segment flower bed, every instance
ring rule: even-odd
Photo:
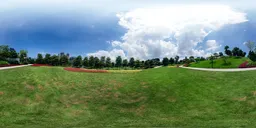
[[[17,66],[21,66],[23,64],[3,64],[5,65],[0,65],[0,67],[8,67]]]
[[[50,66],[52,65],[44,64],[33,64],[32,66],[36,67],[45,66]]]
[[[108,71],[106,70],[94,70],[88,69],[74,68],[65,68],[63,69],[67,71],[78,72],[82,72],[95,73],[108,73]]]
[[[250,63],[247,61],[245,62],[241,64],[240,64],[238,68],[255,68],[256,67],[256,63],[254,62],[250,62]]]
[[[241,64],[240,64],[238,68],[247,68],[248,61],[245,62]]]

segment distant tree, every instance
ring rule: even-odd
[[[256,53],[253,51],[249,51],[248,58],[254,62],[256,62]]]
[[[222,52],[219,52],[219,56],[221,57],[224,56]]]
[[[218,58],[219,56],[219,54],[217,53],[212,54],[214,55],[214,58]]]
[[[35,59],[34,59],[30,57],[28,59],[28,63],[30,64],[34,64],[35,63]]]
[[[196,57],[198,58],[195,58],[195,62],[197,63],[200,62],[201,58],[200,57]]]
[[[112,69],[114,66],[115,68],[115,63],[113,61],[111,64]]]
[[[9,58],[10,54],[9,50],[9,46],[7,45],[0,45],[0,60],[7,60],[5,59]]]
[[[139,68],[141,65],[141,64],[140,60],[136,60],[135,63],[135,68]]]
[[[94,58],[95,57],[91,56],[89,58],[89,66],[90,68],[94,68],[95,67],[95,63]]]
[[[60,60],[59,64],[63,66],[69,65],[68,64],[69,57],[68,56],[70,55],[67,54],[66,56],[64,52],[63,52],[59,54],[59,59],[60,57],[59,62]]]
[[[12,58],[18,58],[18,54],[14,48],[10,48],[9,50],[10,52],[9,57]]]
[[[183,61],[184,63],[189,64],[190,62],[190,61],[186,56]]]
[[[47,53],[45,56],[44,60],[45,64],[51,64],[51,55]]]
[[[40,53],[38,53],[36,61],[37,64],[44,64],[43,55]]]
[[[106,67],[112,67],[111,60],[111,58],[109,57],[107,57],[106,62]]]
[[[141,65],[140,68],[143,68],[145,65],[145,61],[141,61]]]
[[[150,65],[150,61],[148,60],[146,60],[144,66],[145,69],[152,67]]]
[[[19,54],[20,63],[24,64],[28,63],[27,60],[27,53],[29,53],[25,50],[21,50]]]
[[[189,59],[190,62],[195,62],[195,60],[194,56],[190,56]]]
[[[150,60],[149,61],[149,66],[150,64],[149,68],[151,68],[155,67],[156,63],[155,65],[155,61],[156,60],[152,59]]]
[[[121,56],[118,56],[116,59],[116,67],[121,67],[122,65],[122,60]]]
[[[255,49],[255,42],[249,41],[248,41],[244,43],[247,47],[249,50],[250,51],[254,51]]]
[[[179,58],[179,56],[176,56],[175,59],[175,64],[178,64]]]
[[[88,57],[85,57],[83,60],[83,66],[85,67],[89,67],[89,61]]]
[[[224,47],[225,51],[225,54],[229,56],[232,56],[232,53],[229,49],[228,51],[229,47],[230,46],[226,46]]]
[[[234,47],[232,51],[232,55],[234,56],[238,56],[239,54],[239,50],[241,50],[237,47]]]
[[[59,57],[56,55],[54,55],[50,57],[50,64],[54,66],[58,66],[59,64]]]
[[[94,57],[95,67],[93,68],[100,68],[101,64],[100,63],[100,59],[98,57]]]
[[[169,60],[169,64],[174,64],[175,61],[174,58],[170,58]]]
[[[123,61],[123,67],[127,67],[128,65],[128,61],[129,60],[125,59]]]
[[[201,56],[200,61],[202,61],[206,60],[203,56],[202,58]]]
[[[130,67],[134,67],[135,65],[135,61],[133,57],[131,59],[130,57],[129,65]]]
[[[100,68],[101,68],[105,67],[106,63],[106,57],[104,56],[103,55],[100,59]]]
[[[169,62],[168,58],[166,57],[162,59],[164,60],[162,62],[164,66],[168,66]]]
[[[74,56],[70,57],[69,58],[69,65],[73,65],[73,63],[76,58],[77,57],[72,57]],[[59,57],[58,56],[58,58],[59,58]],[[58,63],[59,63],[59,62],[58,61]]]
[[[81,68],[82,66],[82,58],[83,57],[79,56],[78,57],[77,56],[73,62],[73,67]]]

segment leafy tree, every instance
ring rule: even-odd
[[[123,67],[127,67],[128,65],[128,61],[129,60],[125,59],[123,61]]]
[[[43,56],[42,54],[38,53],[36,61],[37,64],[43,64],[44,63]]]
[[[14,48],[10,48],[9,50],[10,52],[9,57],[12,58],[18,58],[18,54]]]
[[[94,58],[95,57],[91,56],[89,58],[89,66],[90,68],[94,68],[95,67],[95,63]]]
[[[89,67],[89,61],[88,57],[85,57],[83,61],[83,66],[85,67]]]
[[[96,57],[94,58],[95,66],[94,68],[100,68],[101,64],[100,65],[100,61],[98,57]]]
[[[254,62],[256,62],[256,53],[253,51],[249,51],[248,58]]]
[[[50,57],[50,64],[54,66],[55,66],[59,65],[59,57],[56,55],[54,55]]]
[[[174,64],[175,62],[174,58],[170,58],[169,60],[169,64]]]
[[[190,56],[189,59],[190,62],[195,62],[195,60],[194,56]]]
[[[107,57],[106,62],[106,67],[112,67],[111,60],[111,58],[109,57]]]
[[[35,63],[35,59],[34,59],[30,57],[28,59],[28,63],[30,64],[34,64]]]
[[[188,58],[186,56],[183,61],[184,63],[189,64],[190,62]]]
[[[60,57],[59,62],[60,60],[59,64],[63,66],[64,66],[68,65],[68,61],[69,59],[68,58],[69,54],[65,55],[65,53],[63,52],[59,54],[59,59]]]
[[[179,56],[176,56],[175,59],[175,63],[178,64],[179,58]]]
[[[144,65],[145,69],[150,68],[150,61],[148,60],[146,60]]]
[[[229,47],[230,46],[226,46],[224,47],[225,51],[225,54],[229,56],[232,56],[232,53],[229,49],[228,51]]]
[[[116,67],[121,67],[122,65],[122,60],[121,56],[118,56],[116,59]]]
[[[219,56],[221,57],[224,56],[222,52],[219,52]]]
[[[7,45],[0,45],[0,60],[7,60],[5,59],[9,58],[10,55],[9,50],[9,46]]]
[[[169,62],[168,58],[166,57],[162,59],[164,60],[162,62],[164,66],[168,66]]]
[[[115,63],[113,61],[111,64],[111,67],[115,67]]]
[[[46,64],[51,64],[51,55],[47,53],[45,56],[44,61]]]
[[[78,57],[77,56],[73,62],[73,66],[79,68],[83,67],[82,66],[82,58],[83,57],[79,56]]]
[[[238,56],[239,54],[239,50],[241,50],[237,47],[234,47],[232,51],[233,56]]]
[[[131,59],[130,57],[129,65],[130,67],[134,67],[135,65],[135,61],[133,57]]]
[[[202,61],[206,60],[203,56],[202,58],[201,56],[200,61]]]
[[[25,50],[21,50],[19,54],[20,63],[24,64],[28,63],[27,60],[27,53],[29,53]]]
[[[100,68],[101,68],[105,67],[106,63],[105,64],[106,58],[105,56],[102,56],[100,60]]]
[[[141,67],[142,69],[145,65],[145,61],[141,61]]]
[[[214,55],[214,58],[218,58],[219,56],[219,54],[217,53],[212,54]]]
[[[140,60],[136,60],[135,63],[135,68],[139,68],[141,65],[141,64]]]

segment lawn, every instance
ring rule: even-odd
[[[0,71],[0,127],[68,127],[136,127],[235,127],[256,127],[256,84],[255,71],[227,73],[221,72],[209,72],[197,71],[179,68],[171,68],[165,67],[126,74],[122,73],[85,73],[69,72],[60,67],[26,67]]]
[[[246,61],[251,61],[247,58],[246,57],[242,58],[239,58],[231,57],[226,60],[231,63],[228,65],[224,65],[224,62],[222,58],[221,58],[214,60],[213,68],[238,68],[240,64],[241,64]],[[202,61],[198,63],[192,63],[188,66],[190,67],[205,68],[212,68],[212,66],[210,62],[212,61],[209,60],[204,60],[206,61]]]

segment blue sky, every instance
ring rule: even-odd
[[[49,0],[40,0],[36,1],[30,0],[0,0],[0,44],[7,44],[13,47],[17,50],[25,49],[29,51],[29,56],[36,57],[37,53],[46,53],[57,54],[61,52],[69,53],[73,56],[82,55],[109,56],[112,58],[119,55],[126,58],[133,57],[144,59],[156,57],[171,57],[176,55],[185,56],[206,56],[213,52],[221,51],[226,44],[232,47],[237,46],[247,50],[243,44],[246,40],[256,40],[256,23],[254,5],[252,0],[221,0],[207,0],[202,3],[198,0],[182,0],[177,2],[177,0],[125,0],[121,1],[117,0],[57,0],[53,2]]]

